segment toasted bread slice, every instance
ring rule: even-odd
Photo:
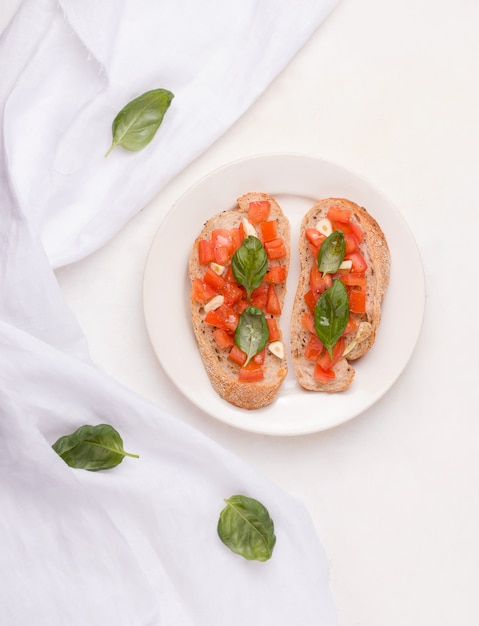
[[[265,361],[263,367],[264,379],[259,381],[238,381],[240,366],[229,358],[229,349],[219,348],[214,335],[215,327],[204,321],[206,315],[204,305],[191,298],[190,302],[192,323],[197,343],[204,365],[212,386],[219,395],[228,402],[240,408],[251,410],[266,406],[273,402],[287,373],[287,364],[286,355],[282,358],[274,355],[267,348],[265,352]],[[205,265],[200,265],[198,253],[199,242],[210,237],[213,229],[232,229],[240,226],[243,219],[247,219],[250,202],[269,201],[271,208],[268,220],[276,220],[277,236],[283,239],[286,249],[286,255],[276,260],[269,260],[268,265],[269,269],[277,265],[284,265],[289,270],[290,252],[290,225],[282,210],[274,198],[264,193],[250,192],[238,198],[236,208],[225,211],[212,217],[207,221],[192,248],[189,261],[189,276],[192,281],[203,276],[205,272]],[[274,285],[277,297],[282,309],[286,292],[286,281]],[[276,317],[279,328],[279,315],[265,314],[266,318]],[[254,226],[257,236],[261,240],[261,233],[258,226]]]
[[[353,381],[355,371],[350,362],[364,355],[374,343],[381,316],[382,301],[389,281],[390,269],[390,253],[385,236],[376,220],[362,207],[349,200],[340,198],[328,198],[317,201],[303,218],[300,233],[300,276],[295,297],[290,325],[291,354],[296,376],[301,386],[308,390],[334,393],[346,390]],[[317,381],[313,375],[315,363],[304,356],[304,349],[310,337],[309,331],[304,328],[301,321],[303,313],[309,310],[304,298],[310,287],[309,283],[311,266],[316,262],[306,240],[305,231],[309,228],[315,228],[319,221],[326,216],[330,207],[351,210],[351,221],[359,225],[364,233],[363,241],[359,243],[361,253],[368,265],[365,275],[367,288],[366,295],[366,312],[362,314],[356,313],[351,314],[357,325],[357,332],[345,335],[344,357],[333,366],[334,378],[328,381]]]

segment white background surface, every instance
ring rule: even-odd
[[[343,0],[317,33],[244,117],[207,152],[175,179],[104,248],[81,262],[57,271],[58,279],[88,339],[93,359],[114,377],[196,427],[242,457],[306,503],[330,559],[332,589],[338,610],[340,626],[476,626],[479,622],[477,583],[479,576],[479,429],[476,313],[477,237],[477,184],[479,180],[479,3],[475,0],[402,0]],[[142,308],[142,274],[149,246],[164,215],[181,194],[199,179],[221,165],[243,157],[266,152],[295,152],[325,158],[364,176],[391,199],[408,222],[423,255],[427,294],[424,328],[415,353],[402,377],[382,400],[358,418],[332,430],[308,436],[274,438],[240,431],[214,420],[183,399],[171,384],[156,360],[146,332]],[[2,0],[0,27],[4,27],[18,4],[17,0]]]

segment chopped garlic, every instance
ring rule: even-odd
[[[224,296],[220,295],[216,295],[209,301],[203,307],[206,314],[210,311],[215,310],[221,306],[224,302]]]
[[[319,232],[326,236],[328,236],[333,232],[332,225],[331,221],[327,218],[323,218],[317,222],[316,228]]]
[[[252,236],[256,237],[258,236],[255,228],[246,218],[242,218],[242,222],[244,230],[245,236]]]
[[[354,338],[345,349],[342,356],[346,356],[350,352],[360,343],[366,339],[370,336],[372,331],[371,324],[368,322],[361,322],[355,337]]]
[[[269,351],[278,358],[283,359],[285,355],[284,345],[281,341],[277,340],[270,343],[268,346]]]
[[[340,265],[338,269],[341,270],[351,270],[352,268],[352,260],[350,259],[346,260],[344,260]]]
[[[210,266],[212,270],[216,275],[221,276],[223,273],[225,269],[225,266],[217,263],[216,262],[212,262],[210,265]]]

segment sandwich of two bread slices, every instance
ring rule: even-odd
[[[198,348],[212,387],[227,402],[244,409],[257,409],[271,404],[277,396],[288,371],[287,352],[291,355],[295,375],[303,390],[334,393],[344,391],[351,385],[355,372],[351,362],[363,356],[373,345],[381,316],[382,301],[389,281],[390,255],[385,236],[376,220],[362,207],[345,198],[328,198],[317,201],[302,219],[299,240],[300,274],[295,293],[291,317],[289,346],[284,344],[281,329],[281,316],[285,299],[291,248],[289,221],[274,197],[262,192],[250,192],[238,198],[236,207],[213,216],[206,222],[192,247],[189,262],[191,320]]]

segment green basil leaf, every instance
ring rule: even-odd
[[[338,271],[339,267],[344,260],[345,250],[345,240],[343,231],[336,229],[324,240],[319,251],[318,258],[318,268],[324,274],[332,274]]]
[[[316,304],[314,315],[314,321],[316,333],[321,341],[327,349],[331,357],[334,346],[342,335],[349,319],[349,301],[346,288],[342,282],[336,279],[331,287],[320,296]]]
[[[147,92],[136,98],[126,105],[116,116],[112,125],[112,143],[105,156],[106,158],[115,147],[120,146],[130,151],[137,151],[142,149],[152,140],[163,120],[165,114],[169,107],[174,96],[173,92],[163,89],[156,89]]]
[[[258,500],[242,495],[235,495],[225,500],[227,506],[221,511],[217,531],[220,538],[226,546],[230,548],[233,552],[242,556],[248,560],[266,561],[271,558],[276,539],[274,532],[274,524],[267,509]]]
[[[268,261],[266,252],[260,240],[256,237],[252,236],[247,236],[243,241],[241,246],[234,254],[232,260],[232,270],[235,278],[246,290],[248,299],[250,299],[252,291],[260,286],[268,268]]]
[[[140,458],[136,455],[125,452],[122,439],[118,432],[111,426],[106,424],[92,425],[84,425],[71,434],[59,438],[52,447],[67,464],[71,467],[94,471],[110,469],[120,464],[125,456]]]
[[[244,367],[248,362],[265,347],[269,338],[269,329],[263,312],[258,307],[250,306],[245,308],[241,315],[235,332],[234,339],[235,343],[239,349],[246,353],[247,357]]]

